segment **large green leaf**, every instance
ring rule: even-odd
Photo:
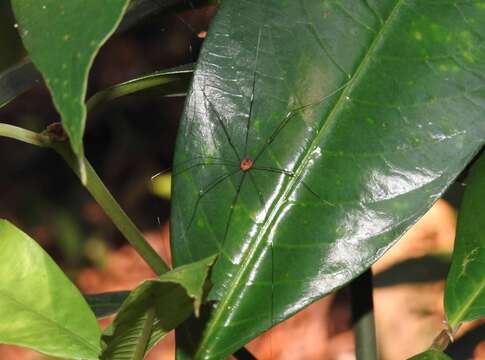
[[[481,155],[473,167],[467,181],[467,186],[458,219],[457,232],[451,268],[446,281],[445,298],[445,309],[450,328],[454,328],[463,321],[471,320],[485,316],[485,156]]]
[[[111,327],[107,329],[103,338],[106,348],[100,358],[108,360],[134,360],[141,359],[144,353],[158,342],[164,336],[189,317],[194,311],[197,315],[204,296],[208,288],[207,276],[210,268],[216,258],[212,256],[200,261],[180,267],[163,275],[158,279],[145,281],[131,293],[121,307]]]
[[[177,139],[171,230],[175,265],[189,263],[216,251],[221,254],[212,272],[213,289],[209,297],[216,302],[202,338],[198,340],[196,358],[222,358],[258,334],[354,278],[377,259],[429,208],[484,143],[485,123],[483,112],[485,105],[485,1],[451,3],[447,1],[423,0],[306,0],[296,1],[224,0],[201,53]],[[253,167],[245,173],[239,169],[239,162],[246,157],[253,158]]]
[[[429,350],[413,357],[408,360],[451,360],[451,358],[447,355],[442,352],[435,350]]]
[[[89,70],[95,56],[101,46],[117,27],[128,4],[128,0],[23,0],[12,0],[12,4],[19,27],[20,34],[33,62],[42,74],[53,97],[54,103],[62,118],[65,129],[69,136],[73,150],[76,154],[82,154],[82,138],[85,126],[86,110],[84,103]]]
[[[0,221],[0,343],[13,344],[30,348],[43,353],[59,357],[70,358],[97,359],[101,350],[100,344],[101,332],[94,315],[79,291],[38,244],[27,235],[5,220]]]

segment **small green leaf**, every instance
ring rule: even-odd
[[[115,30],[128,4],[128,0],[71,0],[67,1],[59,0],[12,0],[12,5],[19,27],[20,34],[33,62],[42,74],[53,97],[54,103],[61,116],[65,129],[69,136],[73,150],[78,155],[82,154],[82,138],[85,124],[86,112],[84,101],[86,90],[88,73],[93,60],[100,47]]]
[[[0,108],[22,93],[28,90],[41,81],[42,76],[29,60],[31,59],[24,59],[24,60],[8,69],[5,70],[5,73],[0,75]],[[126,11],[125,15],[116,32],[123,32],[134,26],[146,18],[183,2],[185,0],[167,0],[163,1],[141,0],[133,0]],[[2,47],[11,51],[12,46],[9,44]],[[204,5],[204,1],[198,1],[195,5]],[[13,29],[13,27],[8,22],[6,25]],[[7,74],[7,77],[2,76]]]
[[[451,268],[447,278],[445,293],[445,309],[450,328],[456,327],[459,323],[485,316],[485,193],[485,158],[483,154],[473,166],[468,179],[463,201],[458,218],[457,232]]]
[[[85,294],[84,296],[89,306],[90,306],[97,318],[102,318],[116,313],[127,298],[130,293],[129,291],[119,291],[117,292],[111,292],[95,294]]]
[[[452,360],[449,356],[439,351],[435,350],[429,350],[425,352],[412,357],[408,360]]]
[[[0,219],[0,290],[0,343],[19,345],[53,356],[69,358],[97,359],[101,351],[100,344],[101,332],[93,313],[78,290],[53,261],[35,241],[7,221]]]
[[[139,359],[146,351],[152,347],[164,336],[195,312],[197,315],[208,285],[207,276],[210,268],[215,260],[215,255],[197,262],[183,266],[163,275],[159,279],[145,281],[131,293],[123,304],[111,327],[106,330],[103,339],[106,346],[101,358],[112,360],[130,360]]]
[[[190,83],[194,69],[194,64],[189,64],[178,67],[164,70],[159,72],[134,79],[111,87],[101,91],[92,96],[86,103],[89,112],[96,107],[112,100],[125,96],[156,89],[158,96],[174,97],[181,96],[186,96]]]

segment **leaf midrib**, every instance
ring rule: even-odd
[[[311,151],[306,151],[306,154],[297,166],[294,172],[295,176],[289,180],[284,192],[278,197],[279,199],[273,206],[265,220],[261,225],[261,229],[258,234],[248,252],[243,258],[241,265],[235,275],[233,282],[234,286],[229,286],[225,295],[220,301],[213,315],[212,319],[205,330],[203,338],[196,354],[195,358],[199,358],[200,354],[204,349],[208,340],[212,337],[211,334],[216,328],[219,320],[226,311],[228,303],[232,298],[234,294],[239,287],[242,279],[257,252],[262,244],[266,234],[279,213],[286,199],[294,190],[297,185],[301,175],[310,159]],[[326,134],[326,130],[331,127],[336,120],[339,113],[348,95],[354,87],[361,75],[365,70],[372,57],[373,52],[388,29],[393,20],[406,0],[397,0],[396,4],[390,12],[388,17],[382,24],[381,28],[377,33],[360,63],[348,82],[342,93],[328,115],[327,119],[316,134],[313,141],[307,147],[308,150],[316,146],[319,140]]]
[[[473,306],[475,301],[481,294],[485,289],[485,279],[482,279],[478,287],[467,299],[464,305],[460,307],[460,310],[451,318],[453,319],[448,319],[449,324],[452,328],[456,326],[460,323],[467,320],[472,320],[464,318],[467,313]]]

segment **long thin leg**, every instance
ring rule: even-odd
[[[151,177],[152,180],[159,176],[167,173],[176,168],[192,162],[198,160],[204,160],[204,159],[220,161],[221,162],[225,162],[230,166],[239,166],[239,164],[233,163],[229,160],[222,158],[208,156],[200,155],[190,159],[179,162],[171,167],[163,170],[159,172]],[[205,163],[208,164],[210,163]]]
[[[189,230],[192,224],[198,209],[199,204],[202,199],[203,198],[213,189],[217,186],[219,185],[225,180],[240,171],[240,169],[235,170],[235,171],[221,175],[209,184],[207,185],[205,189],[201,190],[199,193],[196,201],[194,207],[190,220],[187,227],[187,230]]]
[[[206,160],[204,159],[213,160],[229,162],[232,161],[232,160],[220,157],[203,155],[201,154],[197,154],[197,156],[195,156],[189,159],[182,161],[178,162],[175,164],[173,164],[173,167],[181,166],[187,163],[189,163],[196,160]]]
[[[205,100],[208,102],[209,106],[213,112],[214,112],[219,123],[223,129],[224,133],[229,144],[237,158],[240,163],[242,159],[233,143],[228,131],[228,130],[224,122],[220,117],[218,112],[217,111],[214,107],[212,103],[208,98],[206,95],[204,90],[202,90],[203,95]]]
[[[230,166],[239,168],[239,165],[234,163],[221,162],[215,163],[204,163],[203,162],[199,163],[193,164],[172,174],[172,176],[177,176],[190,170],[197,167],[202,166]]]
[[[274,130],[267,139],[260,150],[254,158],[254,163],[259,158],[277,137],[279,134],[286,126],[292,118],[300,112],[312,107],[316,106],[322,103],[329,98],[335,95],[342,90],[347,86],[349,82],[347,82],[329,94],[325,96],[317,102],[308,104],[289,111],[284,118]]]
[[[251,121],[253,112],[253,108],[255,93],[256,77],[256,73],[259,57],[260,48],[261,42],[262,31],[260,27],[258,36],[258,40],[257,44],[256,55],[255,63],[253,71],[253,76],[251,96],[250,102],[249,113],[247,124],[244,151],[243,156],[246,156],[247,152],[248,143]]]
[[[260,150],[254,158],[254,162],[256,162],[269,146],[277,137],[280,132],[284,129],[291,119],[293,117],[298,113],[295,112],[289,111],[285,117],[282,122],[280,122],[273,132],[268,138]]]
[[[252,169],[257,170],[263,170],[267,171],[272,172],[283,174],[293,177],[295,176],[294,172],[293,172],[289,170],[276,168],[272,167],[262,166],[253,166]]]
[[[243,172],[243,173],[240,180],[236,190],[236,194],[231,204],[228,219],[227,221],[223,239],[222,242],[222,248],[224,245],[227,237],[235,207],[237,203],[244,181],[247,172]]]
[[[293,178],[297,175],[293,172],[288,170],[269,167],[266,167],[262,166],[264,167],[253,167],[252,169],[259,171],[267,171],[285,175],[290,177]],[[322,202],[326,204],[331,206],[335,206],[336,205],[324,199],[309,186],[300,177],[298,180],[304,187],[304,188],[317,198]]]

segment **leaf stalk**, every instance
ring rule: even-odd
[[[378,360],[378,355],[375,328],[374,310],[373,303],[373,277],[371,269],[369,269],[354,280],[350,285],[352,310],[353,326],[355,338],[356,360]]]

